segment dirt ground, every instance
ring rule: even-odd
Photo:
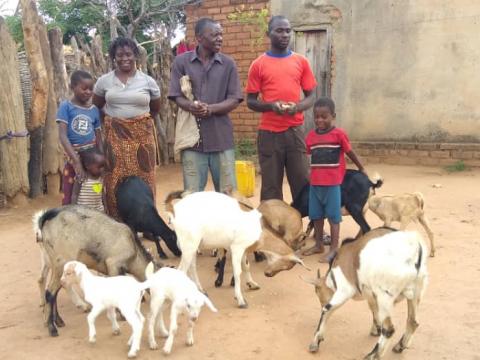
[[[314,276],[314,271],[309,272],[298,266],[271,279],[263,276],[263,263],[252,263],[253,276],[262,287],[257,291],[243,291],[250,308],[238,309],[233,298],[233,289],[226,285],[218,289],[214,287],[214,258],[204,255],[199,258],[200,279],[220,313],[214,314],[204,308],[194,332],[195,344],[192,348],[185,345],[185,320],[181,316],[179,330],[173,346],[172,359],[335,359],[361,359],[373,346],[376,339],[368,335],[371,321],[366,302],[350,302],[333,315],[328,325],[326,341],[322,343],[319,353],[311,355],[307,350],[319,318],[320,306],[312,287],[301,280],[300,276]],[[479,262],[480,202],[480,169],[450,174],[438,168],[369,165],[368,172],[378,171],[386,181],[378,192],[382,194],[421,191],[426,198],[426,211],[436,238],[437,256],[429,261],[430,282],[419,311],[419,326],[410,349],[399,355],[387,351],[385,359],[445,359],[480,360],[480,346],[478,340],[480,332],[480,266]],[[126,359],[128,337],[131,331],[126,323],[121,323],[122,333],[118,338],[111,335],[109,322],[104,314],[97,319],[97,344],[91,346],[87,340],[86,314],[75,308],[63,291],[59,296],[59,310],[67,326],[59,329],[60,337],[51,338],[43,324],[43,316],[39,304],[40,298],[36,280],[39,272],[39,252],[32,233],[31,220],[32,214],[39,209],[56,206],[60,201],[60,197],[33,200],[25,207],[0,210],[0,240],[2,248],[0,252],[0,359]],[[166,193],[181,188],[181,174],[178,165],[159,168],[157,185],[159,210]],[[392,340],[397,341],[404,330],[406,303],[399,303],[396,308],[394,322],[397,328]],[[144,331],[139,359],[157,359],[164,356],[160,350],[149,351]],[[345,217],[341,229],[341,237],[353,236],[358,230],[351,218]],[[326,266],[318,264],[316,255],[305,258],[308,266],[325,271]],[[366,220],[373,226],[381,225],[375,215],[369,212]],[[258,205],[259,178],[253,202]],[[148,305],[143,303],[142,312],[147,315]],[[225,278],[230,279],[231,271],[228,267]],[[177,264],[179,259],[170,259],[171,264]],[[148,246],[153,250],[153,243],[147,242]],[[414,223],[409,228],[418,228]]]

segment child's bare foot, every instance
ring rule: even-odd
[[[336,251],[331,251],[326,254],[322,256],[321,257],[319,260],[320,263],[330,263],[331,260],[335,257],[336,253]]]
[[[324,252],[324,248],[323,246],[319,246],[315,245],[307,249],[302,252],[302,255],[307,256],[315,254],[319,254]]]

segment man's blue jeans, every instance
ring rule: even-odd
[[[195,151],[187,150],[182,151],[181,157],[182,163],[183,173],[184,189],[195,192],[204,190],[207,183],[209,168],[216,192],[224,191],[231,187],[232,190],[236,190],[235,159],[234,149],[230,149],[225,151],[204,153]]]

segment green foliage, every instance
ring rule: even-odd
[[[460,172],[465,171],[470,169],[466,166],[466,164],[461,160],[460,160],[450,165],[445,166],[444,168],[447,172],[451,173],[456,172]]]
[[[69,1],[57,0],[39,0],[38,3],[40,12],[43,16],[49,28],[57,26],[62,30],[64,43],[67,43],[73,35],[79,36],[88,41],[90,37],[88,33],[94,29],[101,34],[105,32],[108,28],[106,13],[106,9],[103,5],[83,0],[73,0]]]
[[[20,16],[6,16],[5,19],[9,32],[11,35],[14,41],[22,48],[23,48],[23,30]]]
[[[235,8],[234,11],[227,16],[227,19],[233,22],[238,22],[243,24],[252,25],[251,32],[252,44],[251,42],[252,47],[256,45],[261,45],[264,39],[266,33],[268,29],[269,14],[269,10],[265,7],[260,10],[255,10],[251,7],[248,9],[245,8],[245,5],[241,5],[239,8]]]
[[[246,160],[250,159],[257,154],[257,151],[255,141],[251,139],[245,138],[241,138],[236,142],[235,147],[235,158],[239,160],[243,159]]]

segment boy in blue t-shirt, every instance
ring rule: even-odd
[[[91,104],[91,100],[94,82],[92,76],[87,72],[78,70],[72,73],[70,86],[73,92],[73,96],[71,100],[63,101],[58,108],[56,121],[58,125],[60,141],[65,151],[67,158],[63,173],[63,188],[64,196],[62,201],[62,205],[66,205],[71,203],[71,199],[74,181],[84,179],[85,173],[78,154],[78,150],[88,148],[96,145],[99,149],[103,148],[100,131],[100,116],[98,108]]]

